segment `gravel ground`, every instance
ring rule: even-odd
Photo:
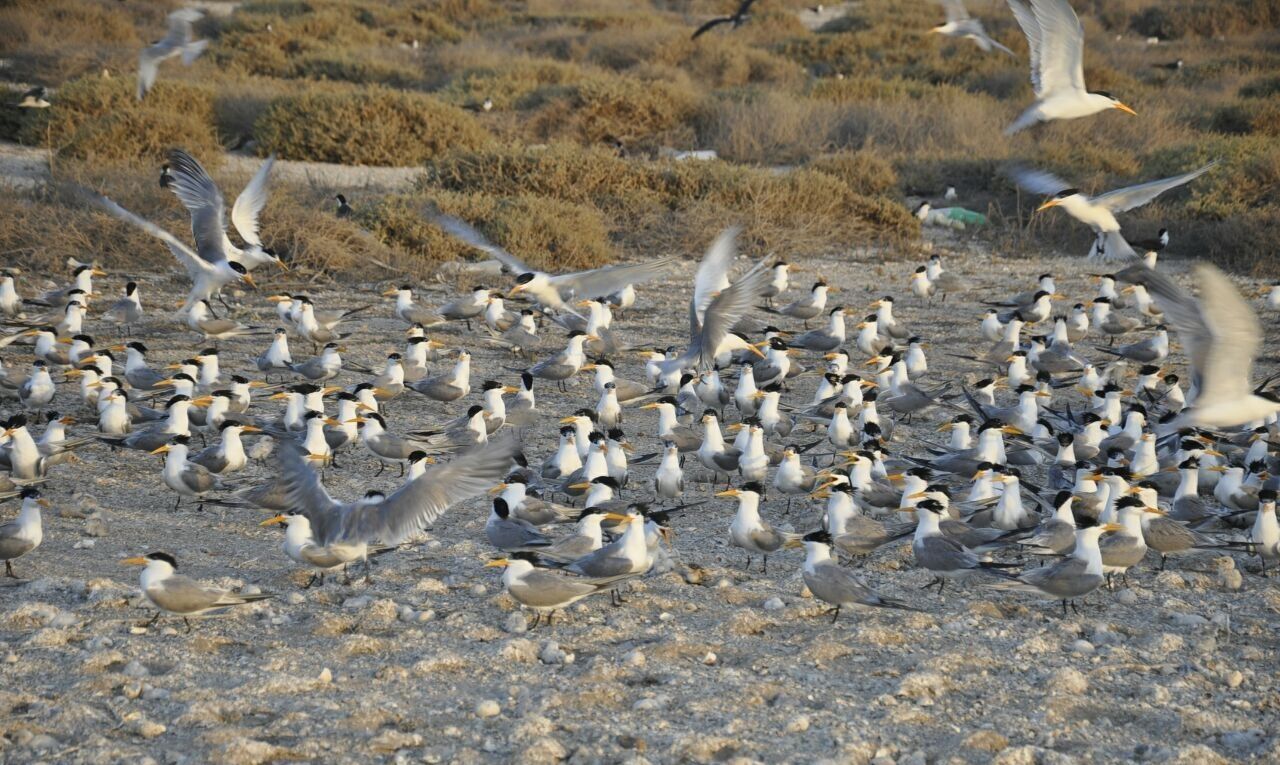
[[[0,760],[11,762],[526,761],[530,762],[829,761],[866,763],[1175,761],[1199,763],[1280,759],[1275,723],[1280,694],[1275,658],[1280,592],[1248,559],[1206,555],[1178,560],[1163,574],[1144,564],[1121,590],[1094,595],[1080,613],[1063,619],[1056,605],[992,593],[974,584],[938,595],[920,589],[931,577],[913,568],[909,546],[883,548],[862,570],[870,584],[922,610],[846,613],[835,626],[802,590],[799,553],[778,554],[766,574],[742,571],[743,552],[726,547],[732,504],[715,499],[676,518],[678,570],[642,579],[623,608],[596,597],[570,608],[553,627],[530,631],[487,560],[483,498],[456,507],[415,547],[382,557],[372,582],[301,589],[307,577],[280,552],[281,532],[257,527],[266,514],[238,509],[174,512],[155,457],[94,447],[52,475],[43,546],[17,564],[22,580],[0,589],[0,671],[6,690],[0,705]],[[1027,289],[1042,270],[1058,274],[1060,291],[1079,299],[1092,292],[1083,260],[1040,256],[994,257],[949,236],[934,243],[979,289],[925,305],[904,289],[915,263],[882,263],[864,251],[805,261],[793,281],[804,288],[820,272],[843,290],[835,295],[859,317],[868,302],[886,292],[899,295],[898,317],[931,341],[932,380],[974,372],[943,352],[973,346],[982,300]],[[259,587],[276,598],[196,623],[191,635],[169,620],[146,631],[135,569],[120,566],[121,558],[157,549],[173,552],[188,575],[227,586]],[[643,305],[614,325],[636,345],[679,342],[694,263],[686,263],[669,281],[640,289]],[[164,315],[181,295],[176,279],[144,276],[144,297],[154,319],[144,332],[155,363],[178,360],[203,344]],[[372,365],[403,342],[389,302],[381,299],[347,344],[350,359]],[[595,401],[586,376],[565,396],[544,385],[538,391],[543,427],[525,446],[534,461],[549,453],[553,419]],[[393,471],[375,479],[373,459],[356,452],[327,479],[331,493],[346,498],[397,484]],[[516,363],[457,326],[432,335],[474,352],[474,385]],[[395,429],[439,423],[460,408],[406,397],[392,406]],[[383,283],[306,286],[323,308],[367,303]],[[776,498],[764,506],[767,520],[802,531],[817,524],[820,503],[786,514]],[[652,451],[653,413],[633,411],[626,426],[640,452]],[[264,347],[257,340],[223,343],[224,371],[239,367]],[[898,430],[896,450],[910,450],[944,412]],[[271,325],[270,308],[252,293],[241,315]],[[424,302],[443,303],[459,285],[425,286]],[[125,276],[109,262],[103,293],[114,293]],[[642,378],[637,359],[618,359],[620,376]],[[808,400],[816,380],[798,380],[790,398]],[[79,412],[73,389],[59,392],[59,409]],[[646,487],[653,463],[635,468],[632,486]],[[16,364],[27,351],[9,348],[4,361]]]

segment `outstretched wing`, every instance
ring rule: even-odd
[[[726,229],[719,235],[708,249],[701,262],[695,276],[692,309],[693,313],[691,331],[696,333],[700,329],[706,309],[713,299],[715,294],[730,285],[728,274],[737,253],[735,242],[742,228],[734,226]]]
[[[550,277],[549,282],[558,290],[563,300],[572,297],[579,299],[588,299],[610,295],[629,285],[639,284],[659,277],[678,261],[675,257],[666,257],[646,263],[630,265],[608,266],[586,271]]]
[[[228,244],[226,233],[225,204],[222,194],[201,164],[188,153],[180,149],[174,149],[169,153],[170,179],[168,186],[190,213],[193,234],[200,257],[211,263],[227,260]]]
[[[112,215],[133,225],[162,241],[194,280],[200,274],[211,270],[212,266],[168,231],[122,207],[107,197],[85,190],[85,195]]]
[[[770,276],[765,259],[761,260],[750,270],[717,296],[708,307],[704,318],[702,330],[698,338],[696,363],[699,369],[713,366],[716,349],[732,328],[748,311],[752,310],[760,294],[768,283]]]
[[[506,473],[519,446],[514,437],[500,440],[493,440],[478,449],[464,453],[445,464],[429,468],[424,473],[377,504],[359,506],[347,514],[343,521],[340,538],[346,541],[371,541],[375,539],[387,544],[395,544],[439,518],[452,505],[483,493],[499,482]]]
[[[332,498],[322,484],[318,472],[306,461],[304,448],[295,441],[278,439],[276,451],[279,474],[277,480],[283,489],[287,511],[306,516],[312,527],[314,539],[322,546],[344,539],[340,536],[344,518],[352,507],[338,502]]]
[[[1071,188],[1071,184],[1055,175],[1046,171],[1029,169],[1024,167],[1014,167],[1009,171],[1009,175],[1019,187],[1031,192],[1046,196],[1051,196],[1063,190]]]
[[[259,234],[259,217],[267,201],[267,184],[276,156],[272,154],[264,163],[238,196],[231,213],[231,221],[245,243],[261,246],[261,240]]]
[[[1066,0],[1031,0],[1031,6],[1037,20],[1039,29],[1038,56],[1040,85],[1037,89],[1037,95],[1042,98],[1056,92],[1067,91],[1085,92],[1083,69],[1083,27],[1074,11]]]
[[[455,217],[447,215],[435,210],[430,210],[426,213],[429,219],[447,233],[499,261],[513,273],[517,275],[534,271],[534,269],[504,249],[490,242],[484,235],[471,225]]]
[[[1217,159],[1199,168],[1184,174],[1146,183],[1114,190],[1093,198],[1093,202],[1104,206],[1114,212],[1123,212],[1144,205],[1166,191],[1185,184],[1209,171],[1218,164]]]
[[[1041,64],[1041,31],[1038,19],[1033,11],[1020,0],[1008,0],[1008,4],[1018,23],[1027,39],[1030,56],[1030,75],[1034,91],[1038,96],[1042,93]]]
[[[948,22],[959,22],[967,20],[971,17],[966,9],[962,0],[934,0],[944,7],[946,18]]]

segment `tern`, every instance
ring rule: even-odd
[[[1132,115],[1137,113],[1105,91],[1086,91],[1083,68],[1084,29],[1067,0],[1030,0],[1030,7],[1021,0],[1008,0],[1008,4],[1027,38],[1030,53],[1031,79],[1037,100],[1016,119],[1004,132],[1009,135],[1041,122],[1083,117],[1110,109],[1118,109]]]
[[[735,12],[731,15],[712,18],[698,27],[690,37],[695,40],[703,34],[719,25],[730,24],[732,29],[737,29],[749,18],[748,11],[756,0],[741,0]]]
[[[535,568],[536,556],[526,552],[517,552],[510,556],[489,561],[485,567],[499,567],[504,569],[502,580],[507,593],[523,607],[535,612],[535,620],[529,629],[534,629],[540,624],[544,613],[547,618],[547,625],[552,626],[555,612],[591,595],[606,591],[612,587],[615,580],[571,576],[561,571]]]
[[[345,543],[339,542],[327,545],[318,544],[315,540],[309,519],[304,515],[292,513],[274,515],[259,526],[283,525],[286,529],[282,549],[291,560],[318,569],[304,587],[306,589],[317,583],[323,585],[325,574],[341,568],[345,570],[350,563],[366,559],[368,554],[368,543]],[[379,493],[370,499],[384,496]],[[345,583],[351,583],[348,575]]]
[[[171,12],[167,18],[168,30],[164,38],[143,49],[139,55],[137,93],[137,99],[141,102],[155,84],[160,63],[176,56],[180,56],[184,65],[189,66],[202,54],[209,44],[209,40],[194,40],[192,25],[202,19],[204,14],[192,8],[184,8]]]
[[[1013,171],[1013,176],[1018,185],[1032,192],[1050,197],[1037,208],[1037,212],[1060,206],[1070,215],[1091,228],[1098,237],[1090,256],[1090,260],[1113,260],[1137,256],[1132,247],[1123,237],[1116,214],[1134,209],[1146,204],[1168,190],[1182,186],[1209,171],[1219,163],[1215,160],[1195,170],[1180,175],[1114,190],[1091,197],[1065,181],[1047,172],[1018,168]]]
[[[154,552],[143,556],[128,558],[121,562],[126,565],[140,565],[145,567],[140,577],[140,585],[143,596],[158,610],[156,614],[146,625],[151,626],[164,614],[181,616],[189,633],[191,629],[188,617],[234,606],[247,604],[273,597],[270,593],[242,594],[203,584],[178,573],[176,559],[167,552]]]
[[[729,540],[731,545],[744,549],[748,553],[744,570],[749,569],[752,553],[762,554],[762,572],[767,573],[767,556],[782,549],[789,540],[798,539],[800,535],[776,530],[761,518],[759,510],[764,491],[763,485],[755,482],[747,482],[740,488],[730,489],[717,493],[717,497],[733,498],[737,499],[737,509],[729,530]]]
[[[489,255],[518,277],[516,285],[507,294],[511,296],[522,292],[530,295],[543,307],[582,318],[565,302],[573,299],[582,300],[605,297],[620,291],[627,286],[645,282],[660,277],[678,261],[673,257],[662,258],[645,264],[610,266],[568,274],[554,275],[536,270],[512,254],[490,242],[472,226],[454,217],[437,213],[432,216],[433,221],[449,234]]]
[[[1116,275],[1120,280],[1143,285],[1160,299],[1168,323],[1174,327],[1190,361],[1196,394],[1171,422],[1162,425],[1163,430],[1170,432],[1184,428],[1227,429],[1270,418],[1280,411],[1280,401],[1271,393],[1253,389],[1250,379],[1253,365],[1263,341],[1262,327],[1255,313],[1228,278],[1213,265],[1198,263],[1193,273],[1199,289],[1199,298],[1193,298],[1167,276],[1142,264],[1130,266]]]
[[[972,40],[983,52],[989,52],[994,48],[1010,55],[1014,55],[1010,49],[991,38],[986,32],[980,20],[971,18],[962,0],[937,0],[944,6],[947,22],[931,29],[928,32],[955,38]]]
[[[846,607],[860,608],[886,608],[911,611],[918,610],[901,601],[885,597],[869,587],[851,572],[839,565],[831,556],[832,537],[826,531],[815,531],[804,536],[799,542],[805,548],[806,557],[802,567],[802,577],[806,586],[815,598],[831,605],[832,623],[836,622],[842,609]],[[788,544],[797,544],[793,541]]]
[[[1075,546],[1069,557],[1055,564],[1026,571],[1010,580],[993,583],[989,586],[1000,590],[1037,595],[1046,599],[1062,601],[1064,617],[1068,606],[1077,611],[1073,600],[1084,597],[1096,590],[1104,582],[1104,569],[1098,538],[1105,533],[1119,531],[1122,527],[1116,524],[1105,524],[1080,529],[1075,532]]]
[[[0,559],[5,560],[5,573],[8,577],[17,578],[12,565],[12,561],[35,550],[43,540],[41,509],[50,507],[49,501],[41,497],[39,490],[33,486],[22,489],[20,495],[22,502],[18,515],[14,520],[0,526]]]

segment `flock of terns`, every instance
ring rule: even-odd
[[[1263,335],[1257,314],[1231,281],[1213,266],[1196,265],[1194,296],[1156,267],[1157,240],[1142,258],[1121,235],[1116,216],[1213,168],[1091,197],[1044,173],[1017,169],[1015,179],[1095,230],[1094,255],[1120,262],[1114,272],[1097,275],[1097,293],[1060,313],[1054,276],[1044,273],[1025,292],[990,301],[966,341],[948,346],[975,374],[941,380],[930,370],[927,327],[908,328],[892,294],[878,298],[852,328],[825,279],[796,292],[784,260],[737,264],[736,229],[721,233],[698,265],[688,302],[688,337],[663,348],[634,348],[613,321],[646,306],[636,287],[669,274],[675,257],[559,275],[538,270],[491,243],[468,223],[431,211],[431,222],[500,263],[510,288],[474,287],[443,306],[422,306],[409,283],[386,290],[390,313],[407,327],[405,350],[368,369],[345,357],[344,341],[380,303],[325,310],[304,294],[270,295],[271,328],[241,321],[221,297],[228,286],[258,287],[252,273],[269,264],[287,268],[258,230],[274,159],[266,160],[231,206],[197,159],[174,149],[159,179],[191,216],[190,242],[100,195],[83,191],[100,209],[162,241],[191,281],[181,315],[202,349],[159,365],[146,346],[149,319],[136,281],[113,303],[103,302],[93,283],[107,274],[93,264],[77,264],[69,284],[41,295],[22,293],[12,272],[1,276],[0,398],[9,412],[0,441],[1,492],[22,504],[15,520],[0,527],[0,555],[7,567],[40,547],[45,494],[81,449],[106,462],[129,450],[164,456],[159,476],[176,503],[261,510],[264,525],[284,525],[283,553],[319,582],[393,551],[464,500],[492,493],[485,533],[509,595],[540,619],[597,593],[622,603],[627,581],[676,566],[671,533],[683,513],[714,513],[717,499],[735,505],[726,539],[767,572],[769,556],[802,547],[804,585],[838,617],[843,608],[914,608],[867,585],[855,564],[888,544],[906,543],[938,589],[975,577],[993,588],[1060,602],[1065,610],[1146,560],[1205,550],[1247,553],[1273,565],[1280,556],[1276,503],[1280,399],[1251,376]],[[1008,0],[1029,42],[1037,101],[1009,129],[1129,107],[1083,86],[1081,24],[1065,0]],[[179,574],[174,555],[154,552],[124,561],[142,566],[141,591],[160,614],[187,617],[271,597],[216,589]],[[177,11],[166,38],[142,53],[138,97],[144,97],[162,60],[180,55],[188,64],[205,46],[191,35],[195,11]],[[324,485],[330,471],[359,469],[360,461],[398,469],[404,481],[395,492],[336,499]],[[930,301],[973,290],[936,255],[911,275],[907,300]],[[949,3],[947,23],[933,31],[1003,51],[957,3]],[[420,395],[456,411],[439,423],[411,422],[396,400]],[[534,389],[553,384],[579,400],[562,412],[540,408]],[[230,361],[217,344],[233,337],[261,338],[261,354]],[[474,374],[468,344],[503,349],[510,360]],[[559,443],[546,454],[527,454],[528,434],[546,432],[554,419]],[[1185,375],[1168,370],[1172,329],[1188,361]],[[443,324],[464,325],[461,344],[445,345],[430,335]],[[940,440],[903,434],[922,420],[939,423]],[[645,436],[650,453],[636,457],[624,426]],[[120,345],[100,345],[89,330],[130,339]],[[254,461],[268,464],[265,481],[245,477]],[[750,0],[723,22],[743,23]],[[796,391],[806,378],[817,382],[812,397]],[[1280,308],[1280,289],[1271,289],[1265,305]],[[310,345],[311,355],[295,357],[290,345]]]
[[[477,285],[441,307],[418,304],[411,284],[388,288],[389,311],[407,327],[406,347],[372,370],[345,358],[343,342],[378,303],[325,311],[302,293],[269,296],[274,331],[214,311],[225,286],[254,283],[251,271],[279,260],[258,235],[272,160],[251,179],[227,215],[223,195],[195,157],[175,149],[159,180],[190,213],[193,245],[102,196],[90,196],[102,209],[163,241],[189,276],[184,322],[206,348],[158,367],[145,344],[150,321],[134,281],[116,303],[100,304],[95,265],[79,263],[66,287],[24,297],[11,273],[0,278],[0,310],[9,329],[0,389],[10,408],[0,452],[6,495],[22,500],[17,519],[0,528],[5,571],[42,541],[41,510],[61,464],[92,447],[104,462],[123,449],[163,455],[159,478],[181,503],[261,509],[268,525],[285,525],[283,552],[319,580],[376,556],[396,549],[461,501],[493,493],[485,534],[510,596],[541,618],[598,592],[621,602],[628,580],[676,566],[669,540],[681,513],[708,513],[715,498],[735,504],[727,540],[767,572],[768,556],[803,546],[805,585],[834,612],[856,607],[913,608],[870,587],[849,563],[904,540],[938,588],[976,576],[992,587],[1062,602],[1063,610],[1156,553],[1161,559],[1198,550],[1242,551],[1272,563],[1280,556],[1280,531],[1275,514],[1279,401],[1250,377],[1263,334],[1257,316],[1229,279],[1210,265],[1196,266],[1197,297],[1155,268],[1154,252],[1098,279],[1098,294],[1060,314],[1058,285],[1045,273],[1025,292],[990,302],[968,341],[949,346],[976,374],[941,380],[931,374],[925,334],[908,329],[891,294],[877,299],[852,329],[825,279],[793,294],[788,262],[763,260],[737,268],[736,229],[723,231],[701,259],[688,301],[688,340],[662,348],[633,349],[613,319],[645,304],[635,288],[670,272],[674,258],[566,274],[542,272],[494,245],[464,221],[427,211],[433,223],[497,261],[514,280],[504,292]],[[267,597],[215,589],[183,576],[172,554],[155,552],[125,561],[142,565],[141,589],[157,612],[185,617]],[[357,469],[361,460],[399,469],[404,481],[395,492],[336,499],[323,484],[328,471]],[[928,302],[973,289],[935,255],[911,275],[908,299]],[[399,398],[416,396],[444,403],[455,415],[426,426],[393,413]],[[474,388],[470,343],[510,352]],[[534,390],[549,383],[583,399],[569,411],[544,412]],[[262,353],[230,363],[216,345],[229,337],[261,338]],[[527,455],[524,443],[557,419],[559,444],[546,455]],[[1189,375],[1166,369],[1171,341],[1171,326],[1189,359]],[[939,421],[945,440],[904,436],[905,422]],[[465,325],[460,346],[447,346],[429,335],[446,323]],[[637,457],[623,426],[651,434],[652,453]],[[133,339],[104,348],[87,333],[91,327]],[[256,460],[270,465],[264,482],[240,473]],[[619,363],[639,352],[644,365],[631,380]],[[779,523],[780,512],[813,531],[795,532]],[[811,398],[795,393],[804,378],[818,381]],[[290,343],[311,345],[310,357],[294,357]],[[653,472],[640,480],[633,468],[652,461]]]

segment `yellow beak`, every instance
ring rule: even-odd
[[[1036,212],[1040,212],[1059,205],[1061,203],[1055,199],[1050,199],[1042,204],[1037,208]]]
[[[1137,113],[1133,109],[1126,105],[1122,103],[1116,103],[1113,107],[1134,116],[1137,116]]]
[[[121,565],[141,565],[143,566],[148,565],[149,561],[147,558],[140,556],[136,556],[121,561]]]
[[[265,527],[284,522],[285,517],[282,513],[257,524],[261,527]]]
[[[150,452],[152,455],[166,453],[170,451],[169,445],[163,445]]]

